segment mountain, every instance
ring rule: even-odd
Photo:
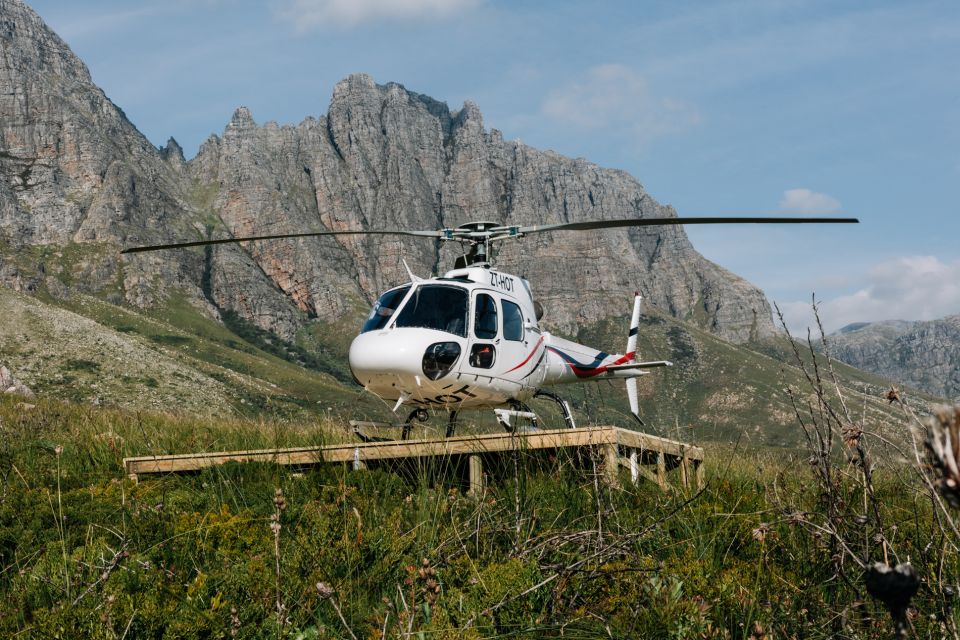
[[[829,338],[831,352],[837,358],[853,366],[954,401],[960,400],[960,314],[937,320],[911,322],[893,321],[848,325]]]
[[[93,82],[83,62],[20,0],[0,0],[0,284],[0,310],[0,357],[36,393],[88,403],[211,414],[332,415],[381,419],[391,416],[382,402],[353,386],[345,363],[348,343],[377,293],[408,278],[401,258],[421,275],[445,270],[456,257],[455,247],[418,240],[363,237],[313,238],[119,256],[121,247],[204,238],[331,229],[432,229],[480,219],[539,224],[592,218],[673,217],[674,209],[659,204],[629,174],[503,140],[500,132],[484,128],[478,107],[468,103],[458,110],[396,84],[379,85],[366,75],[354,75],[337,84],[327,114],[293,126],[257,125],[248,109],[238,108],[220,136],[211,136],[188,162],[174,139],[155,149]],[[498,266],[529,278],[552,330],[607,349],[622,348],[631,294],[638,287],[647,297],[639,350],[679,365],[641,381],[641,410],[655,432],[692,424],[695,438],[737,438],[748,424],[757,443],[789,444],[799,437],[783,387],[803,388],[802,376],[781,357],[788,350],[774,334],[769,306],[760,290],[697,254],[680,226],[538,236],[501,247]],[[565,391],[580,418],[594,423],[627,421],[623,389],[600,382]],[[897,422],[875,397],[885,382],[844,367],[842,384],[850,394],[862,394],[877,421]]]
[[[56,297],[79,291],[143,308],[158,306],[181,294],[212,318],[229,312],[289,340],[315,324],[356,317],[384,289],[406,279],[402,257],[421,275],[446,270],[456,255],[454,246],[435,247],[431,241],[366,237],[314,238],[119,257],[120,246],[219,236],[352,229],[432,229],[480,219],[534,224],[595,218],[676,216],[672,208],[658,204],[629,174],[503,140],[499,131],[485,129],[479,109],[469,102],[458,110],[396,84],[379,85],[366,75],[354,75],[336,85],[327,114],[293,126],[257,125],[247,108],[238,108],[221,136],[212,136],[188,163],[174,139],[161,149],[154,148],[92,81],[86,67],[31,9],[18,0],[0,0],[0,108],[4,115],[0,128],[0,282],[22,291],[43,288]],[[621,313],[635,289],[643,291],[649,304],[675,318],[689,320],[725,338],[740,342],[774,333],[768,303],[759,290],[696,253],[681,227],[546,235],[502,247],[497,265],[527,277],[547,310],[546,324],[570,332],[582,324]]]

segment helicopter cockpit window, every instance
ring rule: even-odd
[[[522,313],[519,306],[506,300],[502,300],[504,321],[504,338],[507,340],[522,341],[524,337],[524,326]]]
[[[482,293],[477,295],[475,303],[474,326],[474,333],[477,338],[484,339],[492,339],[496,337],[498,329],[497,307],[495,300],[490,296]]]
[[[406,286],[383,293],[375,304],[362,328],[361,333],[381,329],[385,327],[409,290],[410,286]]]
[[[468,304],[468,291],[459,287],[439,285],[422,285],[417,288],[400,311],[394,327],[411,327],[432,329],[451,333],[461,337],[466,337],[466,323]]]

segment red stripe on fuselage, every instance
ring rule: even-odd
[[[607,367],[626,363],[634,358],[635,352],[631,352],[624,355],[612,363],[594,368],[584,368],[578,367],[568,362],[568,363],[575,375],[579,378],[587,378],[599,375],[607,371]]]
[[[505,373],[509,373],[514,371],[522,367],[529,362],[536,352],[544,340],[544,336],[541,336],[534,348],[528,356],[520,363]]]

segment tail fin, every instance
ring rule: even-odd
[[[635,361],[637,360],[636,347],[639,328],[639,321],[641,309],[642,297],[639,292],[636,291],[627,344],[626,355]],[[639,415],[637,378],[631,377],[626,380],[626,388],[631,412],[640,424],[646,426]]]

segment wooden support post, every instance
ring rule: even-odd
[[[696,481],[697,489],[702,490],[705,485],[705,481],[703,464],[703,460],[695,460],[694,463]]]
[[[684,488],[689,488],[689,464],[688,459],[684,452],[680,460],[680,467],[681,483]]]
[[[368,467],[361,457],[359,447],[355,447],[353,454],[353,460],[352,467],[354,471],[360,470],[364,470]]]
[[[610,487],[619,487],[619,461],[618,446],[616,442],[603,444],[604,464],[604,470],[605,480]]]
[[[469,486],[468,495],[477,498],[481,498],[484,491],[484,482],[482,458],[478,455],[471,455],[468,457],[469,479]]]
[[[666,464],[664,452],[657,452],[657,470],[656,472],[658,485],[664,490],[667,488],[666,469]]]
[[[638,455],[636,449],[630,449],[629,459],[630,471],[632,484],[637,485],[639,480]]]

